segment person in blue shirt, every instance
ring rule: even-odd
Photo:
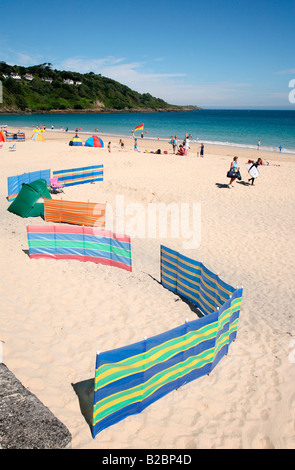
[[[175,136],[173,140],[172,138],[172,144],[173,152],[175,155],[175,153],[177,149],[177,136]]]
[[[237,167],[237,162],[238,158],[236,155],[233,159],[233,161],[231,163],[230,170],[232,170],[237,173],[239,170],[238,165]],[[234,187],[232,183],[236,180],[237,176],[233,177],[231,177],[230,182],[228,186],[229,188],[233,188]]]

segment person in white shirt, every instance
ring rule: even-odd
[[[188,151],[190,147],[189,146],[189,138],[187,137],[185,141],[185,154],[188,154]]]

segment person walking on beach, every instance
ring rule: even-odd
[[[137,138],[135,138],[134,141],[134,151],[137,151]]]
[[[257,146],[257,150],[259,150],[261,142],[261,140],[259,140]]]
[[[254,163],[252,165],[248,170],[248,172],[252,169],[250,168],[256,167],[256,168],[260,165],[262,165],[262,160],[261,158],[257,158],[259,159]],[[248,181],[250,184],[250,181],[253,186],[254,184],[255,177],[251,177]]]
[[[108,142],[108,151],[110,154],[111,150],[111,142]]]
[[[228,173],[229,173],[229,176],[232,172],[233,175],[237,175],[235,176],[230,176],[231,180],[230,178],[230,182],[228,186],[230,188],[234,188],[233,184],[232,184],[236,179],[238,175],[239,168],[237,166],[237,162],[238,158],[236,155],[233,159],[233,160],[231,163],[230,169]]]

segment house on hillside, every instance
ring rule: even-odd
[[[25,79],[30,81],[34,79],[32,78],[34,78],[32,74],[30,74],[26,73],[24,77]]]
[[[64,84],[73,85],[74,85],[74,81],[70,79],[64,79],[63,82]]]

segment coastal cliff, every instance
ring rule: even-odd
[[[0,114],[58,113],[78,113],[85,112],[90,113],[123,112],[180,112],[198,110],[202,109],[194,105],[180,106],[170,104],[159,98],[154,97],[148,93],[141,94],[116,81],[92,72],[81,74],[76,72],[52,70],[51,64],[47,63],[30,67],[14,66],[9,65],[4,62],[0,62],[0,79],[2,83],[3,101],[0,110]]]

